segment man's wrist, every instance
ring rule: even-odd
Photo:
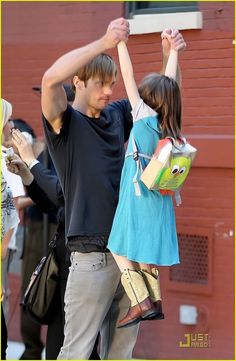
[[[170,54],[170,50],[168,53],[169,54],[163,53],[163,63],[166,64],[168,60]]]
[[[106,34],[104,35],[100,38],[97,40],[97,44],[102,54],[103,51],[104,52],[105,52],[111,49],[109,42],[108,43],[107,38]]]

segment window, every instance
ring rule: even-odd
[[[184,1],[180,2],[172,1],[144,1],[146,2],[138,1],[137,2],[131,1],[129,2],[125,2],[125,7],[126,17],[130,19],[130,24],[131,34],[140,34],[156,32],[161,32],[165,27],[180,29],[178,30],[189,29],[202,29],[202,13],[198,10],[198,1]]]
[[[171,2],[165,1],[157,1],[135,2],[131,1],[126,3],[126,14],[128,17],[132,17],[133,15],[142,14],[150,14],[159,13],[157,14],[166,13],[174,13],[181,12],[198,11],[198,2],[194,1],[187,1],[177,2],[169,1]]]

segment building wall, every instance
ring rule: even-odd
[[[193,269],[187,268],[187,277],[191,272],[191,277],[186,280],[180,271],[180,278],[173,277],[169,269],[161,269],[162,293],[165,316],[165,321],[143,322],[135,352],[135,358],[170,359],[232,359],[234,350],[234,250],[233,227],[234,198],[234,46],[232,42],[234,37],[234,2],[199,2],[200,9],[203,13],[203,30],[186,30],[182,32],[187,42],[187,48],[180,58],[183,82],[182,90],[183,98],[183,131],[199,151],[190,175],[182,192],[183,205],[176,210],[177,225],[182,247],[182,263]],[[124,15],[124,4],[120,2],[3,2],[2,6],[2,96],[14,104],[14,116],[23,118],[33,125],[38,135],[42,135],[40,104],[39,96],[31,90],[32,86],[39,85],[44,71],[50,66],[55,59],[68,50],[84,45],[103,34],[110,20]],[[128,43],[138,82],[146,73],[161,69],[161,53],[160,34],[132,35]],[[184,304],[196,306],[198,314],[196,327],[179,324],[179,306]],[[210,345],[203,347],[180,347],[180,342],[186,343],[185,333],[200,338],[202,334],[210,338]],[[115,90],[115,99],[125,96],[121,80]],[[116,50],[109,52],[117,59]],[[194,258],[197,253],[198,257],[194,265]],[[187,252],[191,247],[192,253]]]

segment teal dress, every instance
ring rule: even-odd
[[[157,114],[142,101],[140,101],[139,108],[143,108],[141,112],[137,111],[136,118],[130,136],[121,177],[119,201],[115,215],[108,243],[108,249],[115,254],[127,257],[129,260],[148,264],[168,266],[179,263],[179,259],[178,244],[174,209],[171,195],[162,195],[157,191],[150,191],[146,187],[139,179],[140,175],[140,171],[137,167],[137,163],[132,155],[133,151],[132,137],[134,137],[137,146],[138,152],[147,155],[152,156],[157,145],[160,133],[158,127]],[[140,157],[143,168],[147,164],[148,160]],[[137,174],[137,183],[135,188],[134,178]],[[141,194],[137,196],[137,185]],[[142,117],[139,119],[140,113]]]

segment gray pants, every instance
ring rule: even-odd
[[[120,329],[116,327],[117,321],[127,313],[130,302],[126,295],[120,282],[120,272],[111,254],[98,252],[86,253],[73,252],[71,256],[71,265],[66,288],[65,297],[65,334],[64,343],[59,354],[58,359],[69,360],[88,359],[92,351],[97,336],[99,332],[101,337],[100,352],[101,359],[132,359],[132,352],[136,342],[138,331],[138,326],[133,326],[128,328]]]

